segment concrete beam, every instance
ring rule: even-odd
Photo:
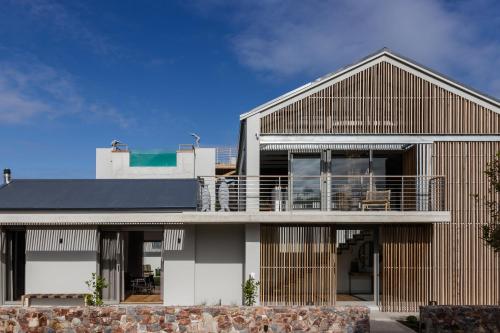
[[[249,224],[272,223],[284,224],[288,223],[309,224],[402,224],[429,223],[445,223],[451,221],[451,213],[447,211],[336,211],[298,211],[296,212],[189,212],[167,213],[156,212],[82,213],[8,213],[0,214],[0,225],[128,225],[145,225],[186,224]]]

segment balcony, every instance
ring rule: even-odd
[[[339,211],[352,212],[389,211],[393,212],[416,211],[428,212],[444,210],[444,198],[445,180],[443,176],[379,176],[364,175],[360,176],[312,176],[308,177],[288,176],[261,176],[257,177],[245,176],[203,177],[199,178],[200,185],[198,210],[204,212],[276,212]]]

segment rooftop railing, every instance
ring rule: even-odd
[[[309,210],[328,211],[440,211],[444,210],[444,176],[376,176],[365,175],[361,176],[262,176],[256,177],[246,176],[200,177],[199,211],[219,211],[223,212],[236,211],[305,211]]]
[[[216,147],[216,164],[221,165],[236,165],[236,163],[238,151],[236,147]]]

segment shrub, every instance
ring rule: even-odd
[[[91,278],[85,282],[92,294],[87,294],[85,297],[85,304],[91,306],[101,306],[104,304],[102,299],[102,295],[103,289],[108,287],[107,283],[105,278],[96,275],[96,273],[92,273]]]
[[[244,305],[247,306],[251,306],[255,305],[257,297],[258,287],[260,283],[257,281],[251,276],[243,283],[242,287],[243,291]]]

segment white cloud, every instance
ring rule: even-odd
[[[47,65],[31,57],[26,58],[19,56],[17,61],[0,61],[0,124],[15,124],[24,123],[39,119],[52,119],[69,116],[76,116],[98,120],[111,119],[119,126],[127,127],[130,121],[114,107],[88,100],[81,94],[73,77],[67,73]]]
[[[229,20],[234,28],[234,34],[231,39],[232,46],[241,63],[262,74],[283,78],[299,74],[312,76],[325,74],[357,60],[385,46],[431,67],[499,95],[498,84],[494,84],[497,74],[493,68],[500,68],[500,38],[493,31],[500,29],[500,23],[495,13],[496,3],[488,0],[447,2],[428,0],[391,0],[377,1],[367,0],[309,1],[281,0],[231,2],[211,0],[197,7],[204,16],[217,16],[222,6],[231,13],[223,19]]]

